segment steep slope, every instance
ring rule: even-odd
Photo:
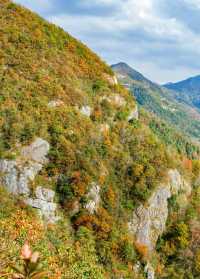
[[[131,68],[127,65],[123,64],[123,68],[118,64],[111,67],[116,73],[120,82],[132,92],[136,98],[138,103],[144,108],[166,122],[180,132],[195,139],[200,140],[200,114],[193,108],[185,104],[179,102],[174,99],[173,93],[166,89],[154,83],[143,77],[143,78],[138,79],[131,75]]]
[[[172,92],[175,98],[180,101],[193,106],[199,109],[200,109],[200,76],[198,75],[199,76],[192,77],[185,80],[174,83],[170,83],[163,85],[168,89],[173,90],[173,92]]]
[[[171,275],[171,267],[168,260],[168,254],[164,248],[165,238],[160,245],[162,260],[156,250],[156,244],[162,233],[167,231],[168,205],[177,203],[181,211],[174,211],[178,221],[188,204],[193,179],[198,177],[200,168],[197,161],[192,161],[183,153],[178,154],[175,149],[166,147],[147,126],[138,119],[137,106],[131,94],[123,87],[117,84],[112,70],[84,45],[59,28],[45,21],[35,14],[7,0],[0,0],[0,136],[0,195],[1,199],[0,210],[0,277],[21,278],[16,274],[11,273],[11,266],[16,263],[23,264],[18,252],[27,240],[41,255],[41,266],[49,272],[47,278],[92,279],[132,279],[154,278],[154,272],[161,278],[167,274]],[[194,263],[197,258],[195,248],[191,253]],[[184,253],[185,246],[180,250]]]
[[[37,208],[43,216],[52,221],[55,208],[50,190],[54,191],[60,204],[60,209],[70,224],[69,236],[75,260],[69,278],[111,278],[114,269],[115,278],[134,276],[129,265],[134,266],[139,256],[133,245],[133,239],[128,233],[127,222],[133,208],[148,198],[166,173],[167,168],[171,165],[167,152],[162,144],[146,127],[135,120],[136,104],[129,92],[116,84],[112,70],[85,46],[57,27],[48,23],[29,11],[8,1],[1,0],[0,19],[1,64],[0,69],[0,106],[1,160],[0,164],[1,182],[10,194],[18,194],[23,202]],[[16,251],[29,236],[28,228],[20,238],[16,234],[10,250],[5,244],[3,250]],[[11,237],[12,227],[18,221],[14,214],[11,227],[1,227],[1,238],[7,231],[7,238]],[[49,235],[47,242],[54,246],[52,254],[58,249],[62,249],[62,243]],[[61,261],[56,267],[65,279],[68,271],[68,266]],[[51,265],[51,255],[45,255],[51,272],[55,273],[55,266]],[[5,214],[2,214],[2,224],[10,223]],[[86,241],[90,237],[92,246],[86,248]],[[69,262],[71,256],[66,250],[64,256]],[[90,258],[91,248],[94,252],[93,257],[94,261]],[[42,244],[37,244],[38,249],[42,251]],[[54,261],[59,260],[54,253]],[[48,151],[48,160],[44,159]],[[83,277],[86,271],[89,276]],[[19,234],[23,233],[19,228]]]

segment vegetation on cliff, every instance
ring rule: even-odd
[[[12,197],[1,187],[0,222],[0,264],[4,274],[11,273],[10,262],[20,261],[18,254],[27,239],[33,248],[41,253],[42,268],[49,272],[49,278],[89,279],[94,278],[145,278],[143,267],[149,259],[147,248],[136,242],[127,225],[134,209],[141,203],[145,204],[158,185],[165,182],[167,172],[169,168],[178,168],[183,175],[192,176],[193,156],[188,156],[188,152],[178,152],[174,149],[167,148],[164,140],[158,138],[146,124],[131,116],[135,110],[136,104],[130,92],[121,86],[115,83],[112,70],[84,45],[56,26],[48,23],[35,14],[7,0],[0,0],[0,144],[0,159],[14,160],[19,158],[22,146],[29,144],[38,136],[50,143],[50,151],[48,155],[48,162],[30,186],[33,194],[37,186],[52,188],[56,193],[62,218],[59,224],[44,226],[32,208],[26,206],[21,197]],[[92,185],[98,185],[100,191],[98,208],[93,212],[89,211],[87,205]],[[141,266],[136,273],[137,262],[141,261]],[[159,267],[159,259],[155,266]]]

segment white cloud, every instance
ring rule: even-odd
[[[186,4],[190,5],[190,7],[198,9],[200,9],[200,0],[183,0]]]
[[[80,0],[80,5],[89,7],[93,6],[106,5],[117,5],[122,2],[120,1],[122,0],[92,0],[94,1],[88,0],[82,0],[81,2]]]

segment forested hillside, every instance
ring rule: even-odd
[[[165,138],[158,137],[143,115],[139,116],[136,103],[131,93],[118,83],[112,69],[87,47],[57,26],[50,24],[32,12],[7,0],[0,0],[0,166],[0,278],[40,278],[99,279],[110,278],[114,279],[129,278],[197,278],[200,274],[200,261],[199,250],[194,241],[193,227],[199,231],[199,182],[200,164],[198,160],[198,148],[188,152],[182,147],[178,152],[176,146],[167,146]],[[40,258],[29,249],[29,245],[40,254]],[[27,268],[22,268],[24,261]],[[194,122],[193,129],[198,122]]]

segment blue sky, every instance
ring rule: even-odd
[[[62,27],[71,34],[85,43],[102,57],[108,63],[116,63],[120,61],[125,62],[154,81],[161,83],[183,79],[187,77],[200,74],[200,0],[14,0],[19,3],[37,12],[50,21]]]

